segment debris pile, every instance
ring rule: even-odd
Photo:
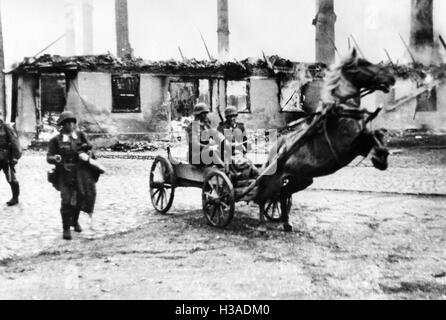
[[[25,58],[23,62],[16,67],[16,70],[24,69],[25,70],[53,68],[94,70],[95,70],[101,67],[121,67],[124,65],[122,61],[110,54],[77,56],[65,57],[57,55],[52,55],[46,54],[36,58]]]
[[[151,142],[146,141],[126,142],[119,141],[108,148],[107,147],[107,151],[124,152],[149,152],[161,150],[164,150],[171,146],[170,142],[161,141]]]
[[[36,58],[26,58],[11,71],[15,73],[26,72],[61,70],[98,71],[120,72],[118,71],[163,74],[179,74],[183,73],[192,74],[208,74],[219,75],[227,77],[244,77],[254,74],[268,74],[273,71],[275,74],[282,73],[292,73],[299,68],[303,67],[313,70],[321,69],[319,64],[296,63],[275,55],[262,58],[250,58],[240,61],[236,60],[232,61],[207,60],[185,59],[181,61],[174,60],[158,61],[150,61],[139,58],[132,57],[118,58],[108,52],[108,54],[96,55],[72,56],[68,57],[46,54]]]
[[[219,75],[227,77],[245,77],[251,75],[273,73],[277,75],[288,76],[298,74],[302,69],[312,77],[320,79],[324,77],[327,66],[321,63],[297,63],[276,55],[260,58],[248,58],[240,61],[236,60],[230,61],[185,59],[181,61],[174,60],[156,61],[151,61],[133,57],[118,58],[108,52],[108,54],[96,55],[72,56],[68,57],[46,54],[36,58],[25,58],[23,62],[15,66],[11,72],[35,72],[39,70],[49,71],[54,70],[63,70],[129,72],[172,74],[179,74],[183,73],[204,75],[208,74]],[[413,63],[405,65],[397,65],[390,63],[385,64],[396,77],[403,79],[411,79],[422,82],[428,74],[435,79],[446,79],[446,64],[426,66],[418,63]]]
[[[422,82],[429,74],[434,80],[446,79],[446,64],[425,66],[421,64],[416,63],[416,64],[412,63],[407,65],[400,65],[388,64],[386,65],[393,74],[397,77],[405,80],[409,79],[414,80],[418,82]]]

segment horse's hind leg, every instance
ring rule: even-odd
[[[293,228],[291,224],[290,225],[289,220],[288,201],[289,195],[283,195],[283,193],[280,197],[280,202],[282,217],[281,215],[284,229],[285,232],[292,232]]]
[[[265,204],[266,203],[263,202],[259,203],[259,220],[262,225],[265,221],[264,210],[265,212]]]

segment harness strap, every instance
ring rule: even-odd
[[[327,142],[331,152],[336,161],[338,165],[342,164],[342,160],[335,148],[328,134],[327,124],[329,116],[334,116],[354,119],[357,120],[364,120],[364,115],[368,114],[369,116],[365,121],[363,125],[362,131],[366,130],[366,124],[372,119],[376,117],[380,110],[379,109],[373,113],[371,113],[365,109],[360,109],[352,107],[348,107],[347,103],[340,104],[334,103],[329,109],[323,120],[323,126],[324,136]]]
[[[327,116],[324,120],[323,125],[323,129],[325,138],[329,146],[330,150],[336,161],[339,165],[341,162],[340,158],[338,155],[328,135],[327,126]]]

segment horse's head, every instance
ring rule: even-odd
[[[331,67],[327,77],[327,88],[332,96],[348,99],[360,97],[361,90],[366,90],[371,92],[380,90],[386,93],[389,92],[391,86],[395,85],[395,79],[389,71],[383,66],[379,64],[374,64],[362,58],[358,57],[356,49],[353,49],[351,53],[337,64]]]
[[[381,90],[386,93],[388,93],[391,86],[395,85],[395,79],[389,71],[383,66],[379,64],[373,64],[365,59],[358,57],[356,49],[353,49],[349,58],[345,59],[341,69],[344,77],[359,90],[366,89],[373,91]]]

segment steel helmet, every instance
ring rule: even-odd
[[[62,112],[57,122],[58,127],[59,126],[63,124],[63,122],[67,121],[68,120],[73,120],[76,124],[77,120],[73,112],[69,111],[65,111],[63,112]]]
[[[204,103],[199,103],[194,106],[193,113],[195,115],[199,115],[203,113],[208,113],[210,112],[210,108]]]
[[[225,109],[224,114],[225,112],[225,117],[238,116],[238,111],[236,107],[234,106],[229,106]]]

